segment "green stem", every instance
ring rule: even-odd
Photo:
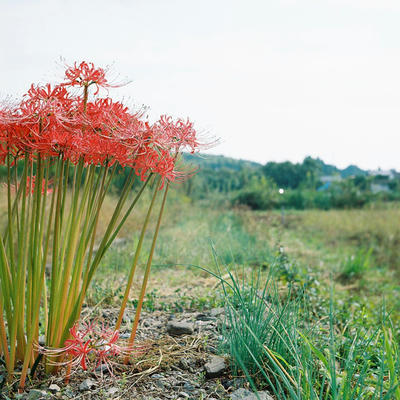
[[[139,321],[142,307],[147,285],[148,280],[151,268],[153,256],[158,235],[164,210],[169,187],[169,183],[167,183],[164,193],[159,214],[150,252],[149,255],[143,280],[140,293],[134,321],[132,331],[130,337],[128,341],[128,347],[132,348],[134,342]],[[128,363],[130,355],[128,354],[125,359],[125,363]]]
[[[140,255],[145,234],[153,207],[159,190],[160,177],[156,183],[153,196],[144,222],[142,228],[141,232],[135,253],[127,283],[124,295],[120,309],[118,318],[116,323],[115,330],[119,330],[121,325],[124,313],[129,297],[130,292],[132,285],[137,265],[138,260]]]

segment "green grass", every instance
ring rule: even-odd
[[[393,337],[393,329],[387,314],[383,313],[382,320],[378,328],[366,330],[361,326],[349,320],[345,331],[340,331],[338,321],[339,315],[335,312],[332,293],[329,304],[329,311],[323,323],[312,318],[305,301],[307,298],[305,293],[293,296],[290,288],[284,296],[280,296],[274,284],[274,266],[263,280],[261,271],[253,272],[249,279],[238,277],[237,272],[227,268],[228,277],[224,279],[220,265],[216,256],[217,276],[220,281],[225,300],[226,318],[222,331],[223,337],[221,351],[230,355],[234,373],[244,375],[255,391],[266,388],[278,399],[298,400],[302,399],[335,400],[400,399],[399,377],[400,373],[400,355],[397,344]]]
[[[220,348],[232,356],[232,372],[246,376],[255,388],[267,388],[279,399],[399,399],[398,391],[400,320],[400,249],[399,208],[335,211],[295,211],[286,213],[284,226],[279,212],[258,212],[228,208],[206,202],[193,204],[186,200],[177,202],[172,198],[167,209],[156,252],[149,287],[144,306],[148,311],[159,310],[178,312],[186,309],[201,310],[226,304],[231,321],[222,332],[225,339]],[[125,246],[113,248],[103,261],[99,275],[92,286],[91,303],[102,301],[115,306],[120,300],[121,278],[129,266],[139,233],[140,211],[122,236],[128,240]],[[219,272],[210,246],[210,238],[218,252]],[[135,284],[131,294],[131,306],[135,305],[138,290]],[[137,279],[138,283],[144,270],[140,264]],[[203,270],[212,270],[219,279]]]

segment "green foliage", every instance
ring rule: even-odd
[[[238,204],[245,205],[255,210],[262,210],[275,208],[279,202],[279,197],[278,189],[275,183],[269,180],[264,177],[259,177],[253,176],[246,188],[242,190],[233,198],[233,202]]]
[[[372,247],[368,250],[361,248],[354,254],[348,257],[343,264],[342,269],[340,276],[343,280],[348,279],[361,278],[363,274],[369,270],[371,263],[371,256],[373,249]]]
[[[218,194],[225,194],[224,199],[230,199],[232,205],[244,205],[255,210],[260,210],[285,208],[301,210],[312,208],[327,210],[334,208],[343,209],[360,208],[378,201],[395,201],[400,199],[400,182],[398,176],[393,179],[385,175],[370,175],[365,171],[353,165],[341,170],[334,166],[326,164],[318,158],[306,157],[301,163],[283,162],[268,162],[263,166],[259,164],[243,160],[235,160],[227,157],[207,155],[201,157],[185,154],[184,158],[198,167],[198,171],[194,178],[184,183],[182,191],[193,200],[209,198]],[[285,189],[284,195],[278,197],[277,188]],[[322,183],[322,177],[326,177]]]
[[[217,272],[225,298],[226,318],[222,331],[223,340],[221,350],[230,355],[234,372],[244,374],[255,391],[266,388],[278,399],[287,400],[313,399],[317,400],[345,400],[400,399],[400,389],[398,377],[400,373],[400,355],[389,320],[385,313],[378,328],[366,331],[361,325],[354,325],[351,319],[346,322],[346,329],[340,333],[332,295],[326,317],[316,323],[307,310],[306,294],[302,297],[291,296],[291,289],[284,297],[280,296],[273,283],[274,274],[272,270],[262,279],[261,271],[254,272],[249,279],[240,278],[237,271],[227,270],[227,276],[222,274],[217,257],[215,257]]]

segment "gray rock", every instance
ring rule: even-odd
[[[79,386],[79,390],[82,391],[88,391],[95,387],[96,385],[96,383],[92,380],[90,378],[86,378]]]
[[[187,334],[192,334],[194,330],[194,327],[192,323],[184,321],[179,321],[173,320],[168,322],[167,327],[167,331],[170,335],[175,336],[177,336]]]
[[[196,366],[196,364],[195,360],[189,357],[190,358],[181,358],[179,362],[179,367],[184,370],[191,371],[193,371]]]
[[[62,397],[65,398],[73,398],[77,395],[73,392],[75,391],[72,391],[71,387],[67,386],[64,391],[64,395],[66,395]]]
[[[99,365],[99,366],[95,368],[95,373],[92,375],[96,375],[96,373],[106,374],[110,373],[110,369],[109,368],[106,364],[103,364]]]
[[[213,356],[210,361],[206,363],[204,367],[206,372],[206,377],[209,378],[213,378],[220,377],[226,369],[226,366],[224,358],[217,356]]]
[[[209,345],[205,347],[205,351],[208,353],[215,354],[217,353],[217,348],[215,346]]]
[[[28,394],[27,399],[28,400],[36,400],[49,399],[50,397],[50,396],[46,391],[37,389],[31,389]]]
[[[119,389],[116,387],[112,387],[107,390],[107,395],[111,396],[114,395],[119,392]]]
[[[50,392],[56,393],[61,391],[61,389],[58,385],[53,383],[53,384],[50,385],[48,389],[49,389]]]
[[[185,392],[189,392],[189,393],[194,391],[195,389],[195,387],[189,382],[185,382],[183,386],[183,390],[184,388]]]
[[[215,321],[215,317],[213,317],[207,314],[203,313],[199,313],[195,316],[197,321]]]
[[[246,389],[242,388],[240,388],[231,394],[230,397],[231,400],[258,400],[257,395],[252,392]],[[267,391],[260,391],[259,393],[258,391],[259,400],[273,400],[273,399]]]
[[[211,309],[210,314],[213,317],[218,317],[222,315],[223,313],[224,315],[225,309],[222,307],[218,307],[220,308],[215,308]]]

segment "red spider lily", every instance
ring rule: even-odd
[[[153,176],[155,185],[139,243],[144,237],[158,191],[167,183],[161,203],[147,264],[145,277],[149,273],[170,182],[182,180],[185,174],[176,167],[179,154],[182,150],[197,151],[201,146],[192,122],[163,116],[154,125],[144,118],[143,112],[132,112],[122,103],[97,96],[100,88],[117,87],[109,83],[104,69],[95,67],[92,63],[82,62],[67,68],[64,82],[56,85],[31,86],[19,104],[0,106],[0,164],[7,164],[7,186],[8,224],[4,255],[7,267],[0,270],[0,304],[4,304],[5,323],[0,321],[1,351],[8,354],[7,368],[11,377],[18,362],[23,362],[20,383],[22,389],[33,355],[33,347],[43,320],[42,297],[48,295],[47,349],[40,348],[46,355],[46,368],[48,372],[55,371],[51,364],[79,366],[86,370],[104,363],[110,371],[116,357],[125,353],[127,359],[133,348],[119,345],[118,327],[115,331],[103,327],[71,325],[78,320],[89,285],[109,245],[113,241]],[[93,250],[102,203],[110,188],[115,169],[109,170],[112,165],[130,169],[127,179],[96,254]],[[135,174],[144,181],[127,209],[128,194],[135,182]],[[43,267],[51,253],[52,259],[49,291],[43,289],[43,285],[48,285]],[[53,191],[49,187],[50,182],[55,182],[51,205],[46,206],[47,199],[43,195],[28,200],[21,192],[29,196],[35,193],[44,195]],[[141,249],[138,245],[130,272],[133,276]],[[142,304],[148,278],[143,283],[138,305]],[[67,202],[67,193],[72,186],[72,202]],[[89,96],[89,88],[93,84],[96,88],[94,95]],[[70,88],[82,87],[82,94]],[[129,296],[130,282],[126,292]],[[28,241],[26,246],[19,245]]]
[[[134,168],[143,181],[151,173],[159,174],[163,182],[180,180],[184,174],[175,168],[175,155],[185,149],[194,152],[202,146],[198,140],[192,121],[179,119],[174,120],[170,117],[163,115],[159,121],[152,125],[142,119],[142,113],[131,113],[127,107],[120,102],[115,102],[108,98],[94,98],[92,102],[85,98],[69,93],[68,86],[85,86],[96,85],[98,93],[99,87],[114,87],[107,81],[105,69],[97,68],[91,63],[81,62],[66,69],[66,82],[58,85],[31,86],[18,107],[0,111],[0,163],[6,162],[7,150],[15,157],[23,157],[27,152],[32,159],[38,155],[44,158],[62,156],[64,160],[69,160],[75,164],[82,159],[85,164],[106,165],[117,163],[122,166]]]
[[[193,152],[201,146],[197,138],[196,133],[193,127],[193,123],[188,120],[186,121],[179,119],[177,121],[173,121],[172,117],[163,115],[157,123],[153,127],[156,138],[161,144],[178,152],[186,148]]]
[[[87,87],[93,84],[96,86],[96,90],[94,94],[98,94],[100,87],[107,88],[118,87],[118,85],[113,85],[109,84],[106,78],[106,71],[101,68],[96,68],[93,63],[88,63],[83,61],[79,65],[75,62],[73,66],[67,68],[65,74],[66,82],[62,85],[74,86]]]
[[[113,359],[118,356],[123,356],[131,353],[133,349],[118,344],[119,338],[119,332],[108,328],[103,325],[100,327],[93,323],[88,325],[82,325],[80,329],[78,322],[70,330],[70,338],[65,341],[64,347],[57,349],[47,349],[43,347],[38,347],[39,351],[49,357],[59,358],[65,354],[67,361],[61,362],[54,362],[55,365],[64,365],[76,367],[79,366],[84,370],[90,369],[94,370],[101,365],[106,365],[111,374],[112,370]]]

